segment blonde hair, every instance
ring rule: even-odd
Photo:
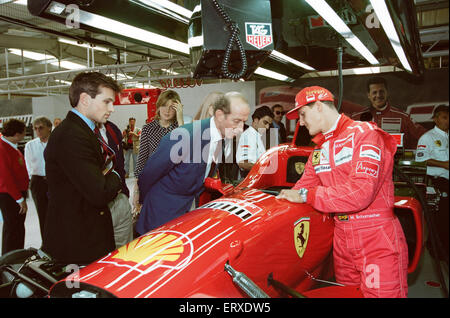
[[[205,98],[199,108],[193,120],[200,120],[212,117],[208,114],[208,110],[209,110],[211,106],[213,110],[214,109],[214,105],[215,103],[219,98],[224,96],[224,93],[220,92],[210,92]]]
[[[167,90],[163,92],[159,95],[159,96],[156,103],[156,113],[154,118],[155,120],[159,120],[160,119],[159,108],[160,108],[165,105],[169,101],[177,101],[181,103],[181,101],[180,97],[178,93],[172,90]],[[176,121],[176,115],[173,120],[174,121]]]

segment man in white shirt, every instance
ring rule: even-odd
[[[416,154],[416,162],[427,162],[427,175],[430,177],[434,187],[438,189],[440,193],[439,212],[434,214],[437,233],[443,245],[444,252],[448,255],[439,255],[440,258],[448,260],[449,234],[449,214],[448,210],[449,190],[449,138],[448,134],[449,130],[449,107],[445,105],[439,105],[434,110],[432,117],[435,123],[435,127],[422,135],[418,142]]]
[[[419,139],[416,155],[416,161],[421,162],[427,161],[427,175],[428,175],[434,178],[444,178],[449,180],[449,149],[448,145],[449,111],[448,106],[440,105],[435,108],[433,115],[433,119],[435,123],[435,127],[427,132]]]
[[[270,108],[267,106],[261,106],[255,110],[252,116],[253,121],[251,126],[240,135],[236,156],[236,160],[241,170],[241,177],[245,177],[259,158],[266,150],[265,144],[263,141],[263,137],[272,123],[274,115]]]
[[[25,149],[24,154],[29,177],[30,177],[30,188],[33,200],[35,204],[38,215],[41,234],[42,236],[47,211],[48,201],[47,193],[48,187],[45,170],[44,150],[46,146],[52,130],[52,122],[47,118],[42,116],[37,118],[33,122],[33,128],[37,137],[25,144]]]

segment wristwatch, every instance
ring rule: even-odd
[[[304,188],[300,188],[298,192],[302,200],[302,201],[306,203],[307,201],[307,199],[308,189]]]

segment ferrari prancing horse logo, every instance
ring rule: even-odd
[[[305,217],[300,219],[294,223],[294,243],[297,253],[298,254],[300,258],[302,258],[305,252],[307,246],[310,230],[310,219],[309,217]]]

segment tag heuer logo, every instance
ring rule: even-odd
[[[259,49],[261,49],[273,43],[272,30],[270,23],[245,23],[246,35],[246,41],[251,45]]]

